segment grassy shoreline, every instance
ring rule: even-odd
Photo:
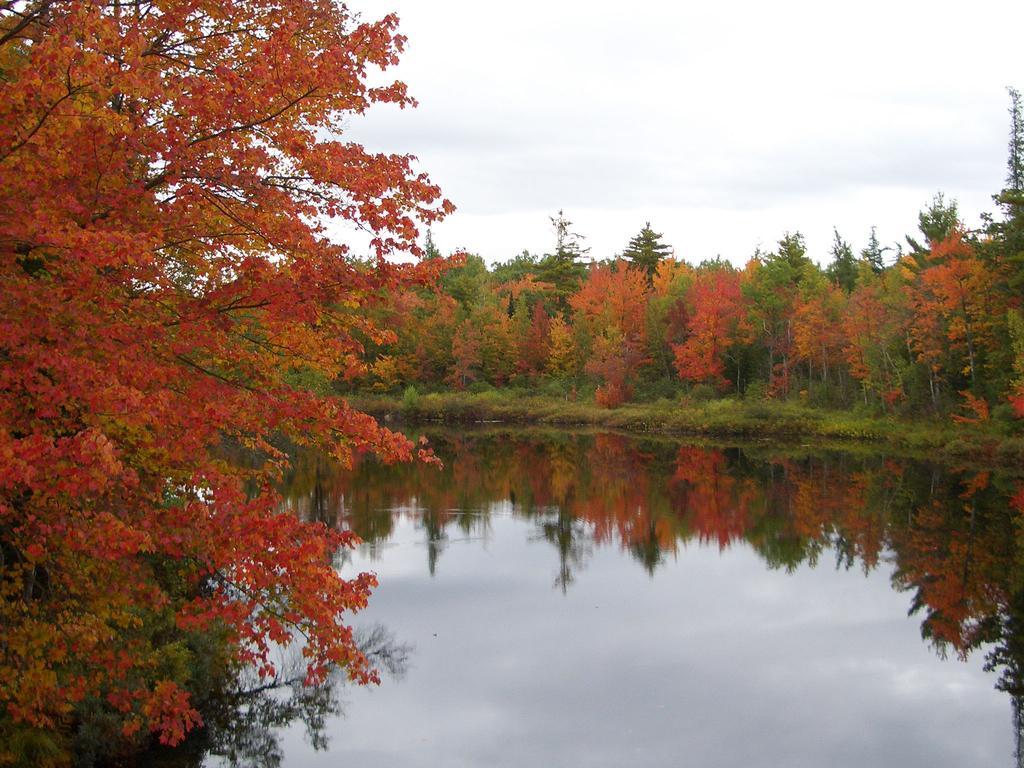
[[[704,437],[774,438],[788,440],[812,438],[835,442],[885,443],[885,448],[921,454],[945,460],[1006,466],[1024,466],[1024,434],[1012,434],[1006,423],[960,424],[924,419],[911,421],[858,415],[850,412],[818,409],[791,403],[753,402],[726,399],[686,405],[665,400],[652,403],[632,403],[608,410],[587,402],[572,402],[544,395],[522,396],[507,392],[495,391],[483,393],[450,392],[408,396],[362,394],[346,397],[353,406],[386,421],[460,423],[492,422],[570,427],[596,427],[634,432]]]

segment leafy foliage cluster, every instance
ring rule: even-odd
[[[407,156],[374,154],[338,134],[341,119],[381,103],[413,106],[402,83],[369,86],[370,73],[393,66],[404,45],[394,15],[366,23],[339,4],[314,0],[84,2],[17,0],[0,6],[0,487],[0,763],[65,763],[72,733],[87,733],[110,754],[154,738],[173,744],[200,723],[203,655],[212,645],[227,663],[247,663],[272,676],[269,647],[301,639],[306,681],[316,682],[338,667],[364,683],[377,676],[354,641],[345,616],[363,606],[375,581],[370,573],[343,580],[332,565],[332,553],[355,537],[281,513],[272,485],[286,462],[272,438],[313,446],[344,461],[360,450],[398,461],[416,453],[413,444],[338,400],[317,393],[327,381],[361,372],[362,337],[385,343],[392,336],[367,319],[366,308],[436,274],[439,263],[399,267],[383,258],[396,252],[419,255],[417,222],[431,223],[453,209]],[[344,218],[370,232],[377,263],[359,263],[318,224],[328,217]],[[258,457],[247,465],[226,459],[226,444]]]

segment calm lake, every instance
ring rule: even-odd
[[[367,461],[346,472],[310,457],[298,461],[285,494],[297,514],[356,530],[366,544],[338,557],[343,574],[374,570],[381,581],[368,609],[352,619],[383,674],[380,687],[361,688],[338,681],[315,692],[276,690],[241,702],[212,727],[197,761],[208,766],[752,766],[1004,766],[1017,764],[1018,724],[1014,695],[1023,693],[1024,541],[1009,508],[1021,480],[986,472],[957,470],[865,452],[833,452],[763,443],[721,448],[608,434],[465,429],[427,432],[444,469],[423,465],[386,467]]]

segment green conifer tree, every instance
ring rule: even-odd
[[[876,227],[872,226],[870,232],[868,243],[866,247],[861,251],[861,259],[868,264],[873,272],[877,274],[882,272],[885,268],[884,259],[884,255],[887,250],[892,250],[888,247],[882,247],[878,239],[877,234]]]
[[[661,241],[663,234],[654,232],[648,220],[638,234],[631,239],[627,247],[621,254],[622,258],[628,261],[632,268],[644,271],[647,275],[649,284],[653,282],[654,276],[661,260],[671,255],[672,251],[671,247]]]
[[[928,207],[919,212],[918,218],[919,224],[919,230],[926,239],[921,243],[908,234],[906,240],[911,249],[911,254],[918,263],[923,266],[932,244],[944,240],[957,228],[961,226],[957,201],[952,199],[947,203],[943,192],[939,191],[934,196]]]
[[[591,249],[582,246],[583,236],[572,231],[572,222],[565,218],[563,211],[559,209],[557,217],[550,217],[556,236],[555,251],[544,256],[537,265],[536,275],[539,280],[553,285],[558,307],[563,313],[568,309],[568,297],[577,290],[587,268],[581,259]]]
[[[1007,187],[993,198],[1003,214],[1000,221],[989,220],[987,232],[991,237],[985,253],[1006,265],[1008,289],[1019,295],[1024,289],[1024,117],[1020,92],[1013,88],[1008,88],[1011,102],[1010,110],[1011,122],[1007,168]]]
[[[832,283],[842,288],[848,293],[852,291],[856,284],[858,272],[855,256],[849,243],[843,240],[837,229],[834,229],[834,241],[830,252],[833,259],[825,271]]]

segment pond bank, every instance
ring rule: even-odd
[[[346,398],[355,407],[387,421],[462,423],[494,422],[572,427],[586,426],[628,431],[689,436],[798,439],[812,438],[839,441],[885,442],[887,448],[943,460],[1016,467],[1024,466],[1024,435],[1008,434],[1010,426],[1002,423],[960,424],[927,419],[907,420],[862,416],[846,411],[828,411],[789,403],[718,400],[688,404],[665,401],[627,404],[608,410],[587,402],[574,402],[542,395],[516,396],[497,392],[479,393],[450,392],[419,395],[413,398],[364,393]]]

